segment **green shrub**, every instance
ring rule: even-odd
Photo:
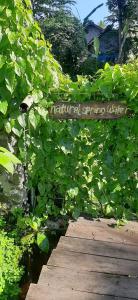
[[[14,240],[11,238],[9,238],[5,232],[1,232],[0,235],[0,299],[3,300],[15,300],[16,298],[19,293],[19,282],[21,278],[22,273],[22,269],[19,265],[22,253],[19,247],[14,244]]]
[[[138,216],[138,121],[137,117],[138,113],[138,60],[127,65],[111,67],[107,64],[104,70],[99,71],[96,79],[91,82],[86,78],[79,77],[77,83],[68,82],[68,88],[64,96],[59,95],[58,100],[64,100],[66,96],[69,101],[73,102],[98,101],[121,101],[126,104],[128,108],[132,109],[132,114],[131,118],[127,116],[117,120],[105,120],[101,121],[91,120],[74,120],[60,121],[48,120],[44,122],[34,130],[32,125],[30,130],[31,134],[34,138],[29,148],[28,154],[31,159],[30,170],[30,187],[37,187],[37,207],[36,212],[39,214],[46,211],[49,215],[68,214],[77,217],[81,213],[86,213],[96,217],[99,216],[104,216],[129,219]]]

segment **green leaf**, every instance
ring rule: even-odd
[[[69,196],[69,197],[73,199],[74,198],[78,195],[79,191],[78,187],[74,187],[76,188],[70,188],[67,192]]]
[[[11,17],[12,13],[13,12],[9,9],[6,9],[6,14],[8,18]]]
[[[21,72],[25,72],[26,70],[26,61],[21,57],[17,57],[17,63],[21,71]],[[17,67],[18,66],[14,67],[17,68]],[[16,71],[19,72],[19,70]],[[17,73],[17,75],[18,75],[18,74]]]
[[[34,109],[30,110],[29,115],[29,119],[30,123],[33,127],[35,130],[38,124],[38,120],[36,115],[35,114],[34,110],[32,110]]]
[[[11,126],[10,122],[6,122],[5,125],[5,129],[8,134],[10,133],[12,129],[11,130]]]
[[[113,213],[113,208],[109,205],[111,204],[108,204],[105,209],[105,213],[107,217],[108,216],[112,213]]]
[[[2,68],[5,63],[5,57],[2,55],[0,55],[0,70]]]
[[[14,165],[18,164],[19,163],[21,162],[10,152],[4,148],[2,147],[0,147],[0,165],[2,165],[8,172],[13,174],[14,170]]]
[[[38,114],[43,117],[43,118],[45,121],[48,113],[47,110],[43,109],[45,108],[40,107],[36,107],[35,110],[37,110]]]
[[[20,77],[21,75],[21,69],[19,65],[15,62],[14,64],[15,68],[15,71],[16,75]]]
[[[6,100],[4,101],[0,101],[0,112],[5,115],[7,111],[8,106],[8,102]]]
[[[117,220],[117,226],[118,228],[127,224],[127,220],[125,219],[119,219],[121,220]]]
[[[32,95],[34,99],[34,103],[40,103],[40,100],[44,99],[43,98],[43,92],[40,90],[34,90],[32,94]],[[46,100],[45,101],[46,103]]]
[[[9,90],[11,94],[13,93],[16,86],[16,83],[15,74],[13,70],[8,70],[6,76],[5,75],[6,86],[8,90]]]
[[[3,10],[7,7],[6,6],[1,4],[0,9],[0,13],[4,11]]]
[[[38,223],[36,221],[32,221],[31,223],[30,221],[30,225],[33,230],[36,231],[38,230]]]
[[[2,165],[9,173],[13,174],[14,170],[14,167],[12,162],[10,162],[9,158],[5,155],[1,153],[0,154],[0,165]]]
[[[22,128],[25,128],[26,127],[26,123],[25,114],[23,114],[21,115],[17,118],[19,123]]]
[[[38,232],[39,229],[41,225],[41,219],[37,217],[32,217],[34,218],[28,218],[27,223],[26,224],[30,226],[33,230]]]
[[[16,136],[20,137],[22,133],[21,131],[14,127],[13,126],[12,131]]]
[[[15,43],[16,39],[16,33],[9,30],[9,28],[7,28],[5,32],[6,33],[8,38],[11,45]]]
[[[2,147],[0,147],[0,151],[4,153],[6,157],[8,157],[11,161],[11,162],[16,164],[21,163],[20,161],[16,156],[6,149]]]
[[[110,66],[109,63],[106,63],[104,67],[104,70],[110,70]]]
[[[49,243],[48,239],[45,234],[41,233],[38,233],[37,236],[37,244],[38,246],[42,251],[47,253],[49,250]]]
[[[21,239],[21,244],[28,246],[33,245],[31,244],[35,244],[34,243],[35,238],[34,233],[29,233],[31,234],[28,234]]]

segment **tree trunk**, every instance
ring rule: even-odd
[[[122,59],[122,53],[123,55],[122,46],[122,38],[123,24],[122,11],[122,7],[120,3],[120,0],[117,0],[118,4],[118,15],[119,29],[119,50],[118,63],[119,61],[121,64]],[[121,57],[120,55],[121,52]]]

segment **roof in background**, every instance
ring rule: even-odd
[[[107,27],[103,29],[103,28],[97,25],[92,21],[88,21],[86,25],[85,26],[85,30],[86,30],[91,27],[93,27],[99,30],[99,34],[98,36],[99,38],[103,36],[103,35],[107,33],[112,32],[113,35],[114,33],[114,35],[118,33],[118,30],[113,28],[112,25],[108,25]],[[93,39],[92,37],[91,42],[90,40],[88,44],[90,45],[92,43]]]
[[[105,30],[104,29],[98,25],[93,22],[93,21],[90,20],[86,22],[88,23],[85,24],[85,28],[92,27],[94,27],[100,30],[101,32]]]

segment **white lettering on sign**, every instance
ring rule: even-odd
[[[49,114],[50,116],[57,119],[112,119],[119,118],[128,114],[128,109],[125,105],[120,103],[121,102],[108,102],[102,103],[98,102],[84,103],[75,103],[73,104],[62,102],[54,104],[51,108],[50,107]]]

